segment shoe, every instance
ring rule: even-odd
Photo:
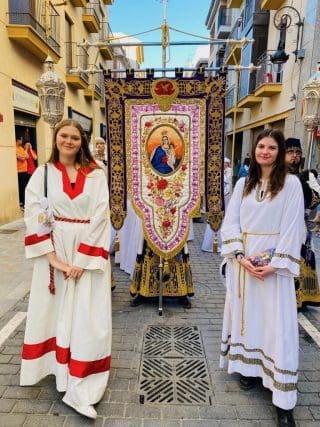
[[[293,410],[285,410],[278,407],[276,407],[277,411],[278,425],[278,427],[295,427],[296,425],[293,415]]]
[[[65,397],[63,397],[62,401],[67,405],[74,409],[74,410],[80,414],[85,416],[88,418],[92,419],[96,419],[97,417],[97,413],[93,406],[91,405],[85,405],[81,406],[76,404],[70,400]]]
[[[315,219],[310,220],[310,222],[315,223],[320,223],[320,215],[318,212],[315,217],[313,218]]]
[[[145,301],[145,297],[144,297],[140,295],[139,295],[136,297],[131,301],[130,302],[130,306],[132,307],[136,307],[144,303]]]
[[[191,303],[187,296],[186,296],[179,298],[179,301],[183,308],[190,309],[191,309]]]
[[[256,377],[248,377],[241,375],[240,376],[239,385],[242,390],[246,390],[247,391],[255,387],[257,381]]]

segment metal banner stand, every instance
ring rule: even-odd
[[[163,12],[163,22],[161,26],[162,34],[162,38],[161,42],[162,46],[162,65],[163,69],[162,74],[164,78],[167,75],[165,70],[167,62],[166,54],[166,50],[168,46],[169,40],[168,26],[166,20],[166,12],[167,0],[162,0]],[[158,313],[161,317],[163,313],[163,258],[164,257],[160,256],[159,261],[159,290]]]
[[[163,259],[164,258],[160,257],[159,264],[159,297],[158,310],[159,316],[162,316],[163,310]]]

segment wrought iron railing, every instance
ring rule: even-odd
[[[59,37],[60,29],[59,27],[60,17],[57,11],[51,3],[49,3],[49,10],[46,18],[44,1],[32,2],[21,5],[19,1],[9,0],[9,9],[8,16],[10,25],[23,25],[32,27],[38,35],[48,45],[58,54],[60,54],[60,50]]]
[[[263,84],[282,83],[283,75],[283,64],[273,64],[270,60],[270,55],[274,52],[270,51],[265,51],[257,60],[257,65],[261,67],[257,69],[256,74],[256,88],[260,87]]]
[[[110,26],[108,22],[102,21],[99,33],[99,41],[108,40],[113,37],[113,35]]]
[[[102,72],[98,74],[99,84],[100,96],[101,96],[100,101],[101,105],[103,103],[104,105],[105,101],[105,89],[104,76],[103,72]]]
[[[100,25],[101,18],[100,17],[100,6],[99,2],[88,2],[86,7],[83,8],[83,14],[90,15],[94,16],[99,24]]]
[[[73,72],[72,74],[77,74],[87,83],[89,83],[88,73],[81,71],[88,69],[88,62],[89,56],[87,51],[84,47],[80,47],[76,46],[76,43],[72,42],[66,42],[66,66],[67,74],[71,74],[70,70],[79,69],[76,73]]]
[[[232,22],[232,16],[231,9],[228,9],[224,8],[224,9],[219,10],[217,30],[221,26],[231,26]]]
[[[241,39],[242,25],[242,18],[238,18],[235,23],[230,33],[229,38],[230,39],[240,40]],[[227,58],[233,48],[234,45],[232,44],[228,45],[226,47],[225,57]]]
[[[233,85],[228,88],[226,93],[225,110],[227,111],[236,106],[236,101],[235,97],[236,93],[236,87],[237,86]]]

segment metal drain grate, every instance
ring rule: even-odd
[[[204,357],[203,349],[200,335],[197,327],[184,327],[154,326],[150,326],[145,335],[144,356],[147,357],[181,357],[185,356],[192,357]]]
[[[159,326],[150,326],[145,333],[144,342],[144,348],[140,371],[140,401],[151,403],[184,404],[211,404],[210,394],[211,390],[209,376],[200,334],[197,327]]]
[[[0,234],[12,234],[18,231],[19,230],[5,229],[0,229]]]

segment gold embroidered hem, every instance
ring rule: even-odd
[[[273,359],[265,354],[265,353],[262,349],[256,348],[248,349],[250,348],[245,347],[243,343],[230,343],[227,341],[222,341],[222,344],[227,345],[227,349],[224,351],[220,352],[221,356],[225,357],[229,353],[230,347],[241,347],[243,348],[245,352],[250,353],[257,352],[261,354],[265,360],[273,364],[274,366],[274,370],[279,373],[284,375],[288,375],[295,376],[299,373],[296,371],[285,370],[275,366],[275,363]],[[249,359],[252,360],[258,360],[256,359]],[[232,356],[234,355],[229,355]]]
[[[227,357],[231,361],[237,362],[238,361],[248,365],[255,365],[262,368],[264,374],[271,378],[273,387],[278,390],[286,392],[293,391],[297,390],[297,371],[293,371],[277,368],[273,359],[265,355],[264,351],[261,349],[249,349],[245,347],[243,343],[229,343],[229,345],[227,341],[222,341],[223,345],[227,347],[225,351],[221,350],[220,354],[222,358],[223,357]],[[244,355],[240,353],[229,353],[231,347],[240,347],[244,349],[244,351],[248,353],[253,352],[257,352],[261,354],[265,361],[261,359],[257,357],[246,357],[249,355]],[[282,382],[278,381],[275,377],[277,374],[290,376],[290,382]],[[273,364],[273,367],[267,367],[265,362],[266,361]]]
[[[241,362],[246,364],[257,365],[261,367],[264,373],[272,379],[274,388],[284,392],[293,391],[297,390],[297,382],[285,383],[280,383],[279,381],[275,380],[275,377],[274,372],[266,367],[261,359],[255,358],[248,358],[240,354],[230,354],[228,359],[235,361],[241,361]]]
[[[190,263],[188,255],[181,252],[173,258],[164,262],[163,271],[163,296],[179,297],[186,296],[192,296],[194,293]],[[159,294],[159,256],[153,253],[151,249],[147,245],[143,255],[139,255],[134,270],[133,277],[130,284],[130,292],[133,296],[137,294],[146,297],[157,297]]]

